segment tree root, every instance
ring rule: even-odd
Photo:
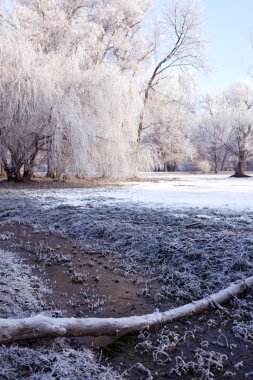
[[[202,299],[164,312],[156,312],[141,316],[136,316],[116,318],[56,318],[39,315],[32,317],[17,319],[0,319],[0,343],[5,344],[21,340],[48,337],[54,338],[59,337],[101,336],[121,336],[158,325],[167,323],[180,318],[193,315],[193,314],[202,312],[215,305],[219,305],[226,302],[232,298],[236,297],[247,289],[253,287],[253,275],[242,281],[233,283],[226,288]]]

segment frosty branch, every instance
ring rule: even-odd
[[[4,344],[14,342],[20,340],[43,337],[80,336],[98,336],[102,335],[115,336],[121,336],[158,325],[167,323],[171,321],[205,311],[209,308],[226,302],[232,298],[237,296],[249,288],[253,288],[253,275],[241,281],[232,284],[220,291],[202,299],[168,311],[162,312],[155,312],[151,314],[140,316],[117,318],[88,318],[84,319],[80,318],[53,318],[39,315],[34,317],[19,319],[0,319],[0,343]]]

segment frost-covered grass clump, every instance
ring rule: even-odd
[[[245,295],[245,299],[232,299],[225,307],[215,308],[200,315],[193,316],[186,319],[176,321],[162,327],[152,330],[148,329],[143,331],[137,336],[128,341],[129,346],[120,358],[126,357],[134,351],[136,358],[139,358],[140,364],[146,368],[146,371],[151,371],[154,380],[167,379],[197,379],[213,380],[220,378],[226,378],[243,379],[252,377],[252,321],[252,295],[250,292]],[[113,355],[109,353],[109,357],[113,359]]]
[[[0,249],[0,290],[1,288],[0,297],[0,318],[17,317],[26,317],[39,312],[46,308],[43,299],[43,292],[47,291],[47,290],[36,276],[32,276],[30,268],[26,265],[22,264],[16,253],[4,251]]]
[[[34,380],[77,379],[89,380],[93,379],[100,380],[120,380],[120,376],[108,366],[104,366],[96,360],[95,356],[91,351],[84,348],[78,351],[71,348],[64,344],[63,347],[54,344],[51,349],[39,348],[30,348],[14,346],[8,347],[0,347],[0,378],[8,380],[21,380],[25,379]]]
[[[21,249],[26,251],[32,253],[36,262],[42,263],[46,265],[50,265],[63,263],[70,262],[71,260],[71,255],[64,255],[60,252],[57,252],[56,248],[54,248],[48,245],[48,243],[44,240],[42,240],[34,244],[29,240],[26,240],[19,244],[18,243],[18,248],[22,248]]]
[[[216,351],[208,351],[201,349],[196,351],[194,356],[194,360],[186,362],[179,355],[176,359],[176,366],[170,371],[170,375],[174,373],[180,377],[183,375],[194,375],[195,378],[209,380],[215,380],[215,374],[220,372],[223,370],[224,362],[228,359],[226,355]]]

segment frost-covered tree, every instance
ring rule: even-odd
[[[31,178],[35,167],[38,163],[38,158],[43,161],[48,152],[48,146],[53,142],[54,151],[59,163],[58,167],[60,170],[65,157],[70,156],[69,164],[73,162],[73,147],[70,141],[70,136],[75,136],[74,131],[80,131],[85,129],[85,121],[81,111],[81,105],[80,100],[72,89],[61,86],[63,82],[59,66],[56,61],[46,61],[43,53],[37,52],[26,41],[14,34],[15,39],[8,37],[0,37],[0,154],[1,160],[8,176],[20,180],[22,176],[27,179]]]
[[[78,162],[79,170],[86,173],[92,172],[102,176],[128,175],[136,170],[136,166],[133,161],[135,148],[133,138],[137,130],[137,120],[139,97],[136,89],[138,82],[132,80],[132,75],[137,72],[139,66],[148,57],[152,50],[148,41],[143,34],[140,36],[141,25],[150,2],[145,0],[138,3],[115,0],[106,2],[96,1],[81,1],[77,2],[52,0],[39,1],[35,0],[20,0],[17,4],[14,22],[15,28],[34,48],[38,52],[44,54],[46,62],[53,62],[55,76],[64,93],[68,94],[71,88],[79,98],[84,121],[82,130],[78,128],[80,136],[76,138],[77,143],[73,142],[77,134],[76,130],[69,135],[65,134],[65,142],[72,142],[73,161]],[[56,173],[62,156],[62,147],[53,138],[49,141],[48,152],[48,165]],[[80,170],[80,162],[85,164]],[[121,149],[120,157],[125,159],[119,159],[118,154]],[[79,156],[77,161],[74,156]]]
[[[143,132],[146,140],[156,146],[159,153],[160,159],[163,163],[165,169],[177,170],[178,166],[185,160],[193,155],[194,149],[191,139],[191,131],[195,118],[196,89],[192,80],[188,75],[183,74],[173,76],[165,81],[161,81],[156,87],[155,91],[151,92],[146,107],[145,117],[144,121],[146,126]],[[145,131],[147,132],[145,137]]]
[[[105,1],[97,0],[17,0],[15,21],[18,28],[25,37],[38,49],[42,49],[44,53],[57,52],[63,52],[68,55],[74,54],[80,58],[83,68],[92,68],[106,62],[115,65],[123,71],[128,70],[132,73],[136,72],[139,66],[153,51],[154,43],[150,43],[143,30],[142,26],[152,0],[141,0],[137,3],[133,0],[126,1],[122,0],[109,0]]]
[[[246,175],[244,173],[246,161],[253,156],[253,125],[252,127],[253,119],[253,83],[246,81],[239,81],[230,87],[228,91],[225,92],[226,105],[229,113],[229,120],[231,127],[231,132],[229,140],[226,145],[237,160],[234,177],[242,177]]]
[[[194,134],[194,139],[199,158],[209,161],[215,173],[224,170],[231,156],[230,150],[228,149],[227,144],[230,133],[230,124],[228,119],[228,115],[226,115],[226,107],[224,110],[224,98],[223,94],[211,96],[207,94],[201,103],[201,107],[203,112],[202,118],[200,120],[199,125]]]
[[[228,152],[236,161],[235,172],[234,177],[242,177],[246,175],[244,173],[246,161],[253,156],[253,130],[252,126],[253,116],[253,84],[248,81],[238,81],[232,85],[229,89],[224,92],[212,102],[213,104],[212,110],[209,109],[202,121],[206,135],[212,141],[212,145],[219,148],[223,146],[223,152]]]
[[[0,41],[0,145],[2,162],[5,170],[10,178],[12,174],[18,181],[21,177],[21,168],[23,167],[24,177],[30,178],[38,152],[52,136],[52,126],[55,122],[55,92],[52,88],[52,80],[48,71],[41,67],[33,50],[26,44],[20,40],[15,42],[10,39],[2,37]]]
[[[135,158],[136,126],[139,109],[138,93],[136,89],[134,81],[122,75],[120,70],[116,70],[105,65],[92,70],[80,71],[77,67],[78,74],[74,83],[75,91],[80,99],[82,114],[85,115],[85,129],[72,132],[70,139],[72,140],[73,152],[79,171],[84,173],[107,177],[131,176],[135,167]]]
[[[48,167],[59,175],[67,172],[93,174],[103,176],[128,176],[134,174],[137,170],[136,158],[142,132],[150,122],[144,117],[148,100],[158,103],[154,96],[149,94],[169,72],[180,69],[201,66],[199,30],[199,17],[189,2],[181,0],[169,2],[172,6],[166,15],[166,22],[159,22],[160,27],[153,38],[145,25],[151,1],[147,0],[136,1],[110,0],[16,0],[10,14],[1,10],[1,35],[9,44],[4,43],[2,47],[3,54],[7,54],[9,61],[20,59],[20,67],[14,64],[8,74],[4,59],[2,59],[3,67],[2,89],[10,84],[7,95],[14,98],[13,106],[3,111],[4,129],[2,129],[1,155],[7,166],[15,164],[18,179],[21,168],[29,177],[39,158],[47,161]],[[152,139],[145,134],[148,144],[143,144],[142,164],[150,163],[158,144],[154,145]],[[21,91],[19,100],[13,89],[12,78],[19,78]],[[7,137],[7,129],[9,143],[13,137],[13,148],[20,159],[15,158],[3,136]],[[31,135],[39,135],[37,147],[30,149]],[[6,128],[6,113],[13,119]],[[151,69],[150,64],[161,56]],[[12,135],[14,125],[18,132]],[[44,84],[40,82],[43,72]],[[17,136],[28,136],[25,140]],[[27,67],[25,67],[25,57],[27,57]],[[24,151],[29,157],[24,159]],[[18,116],[18,121],[14,122],[14,118]],[[41,97],[41,103],[37,100]]]
[[[144,86],[143,108],[140,117],[138,129],[138,142],[140,142],[143,131],[147,126],[144,121],[145,117],[146,107],[151,94],[161,82],[174,73],[180,71],[186,71],[194,69],[203,69],[204,65],[203,52],[203,41],[201,35],[201,25],[202,21],[201,14],[201,4],[187,0],[174,0],[169,2],[169,5],[159,23],[161,27],[159,34],[156,41],[156,60],[150,76]]]

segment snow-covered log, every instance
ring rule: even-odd
[[[237,296],[248,288],[253,287],[253,275],[242,281],[237,282],[218,292],[197,301],[163,312],[156,312],[141,316],[136,316],[117,318],[54,318],[41,315],[20,319],[0,319],[0,343],[10,343],[19,340],[46,337],[58,337],[69,336],[73,337],[84,336],[121,336],[160,324],[164,324],[183,317],[190,316],[196,313],[203,312],[211,306],[224,303],[230,299]]]

